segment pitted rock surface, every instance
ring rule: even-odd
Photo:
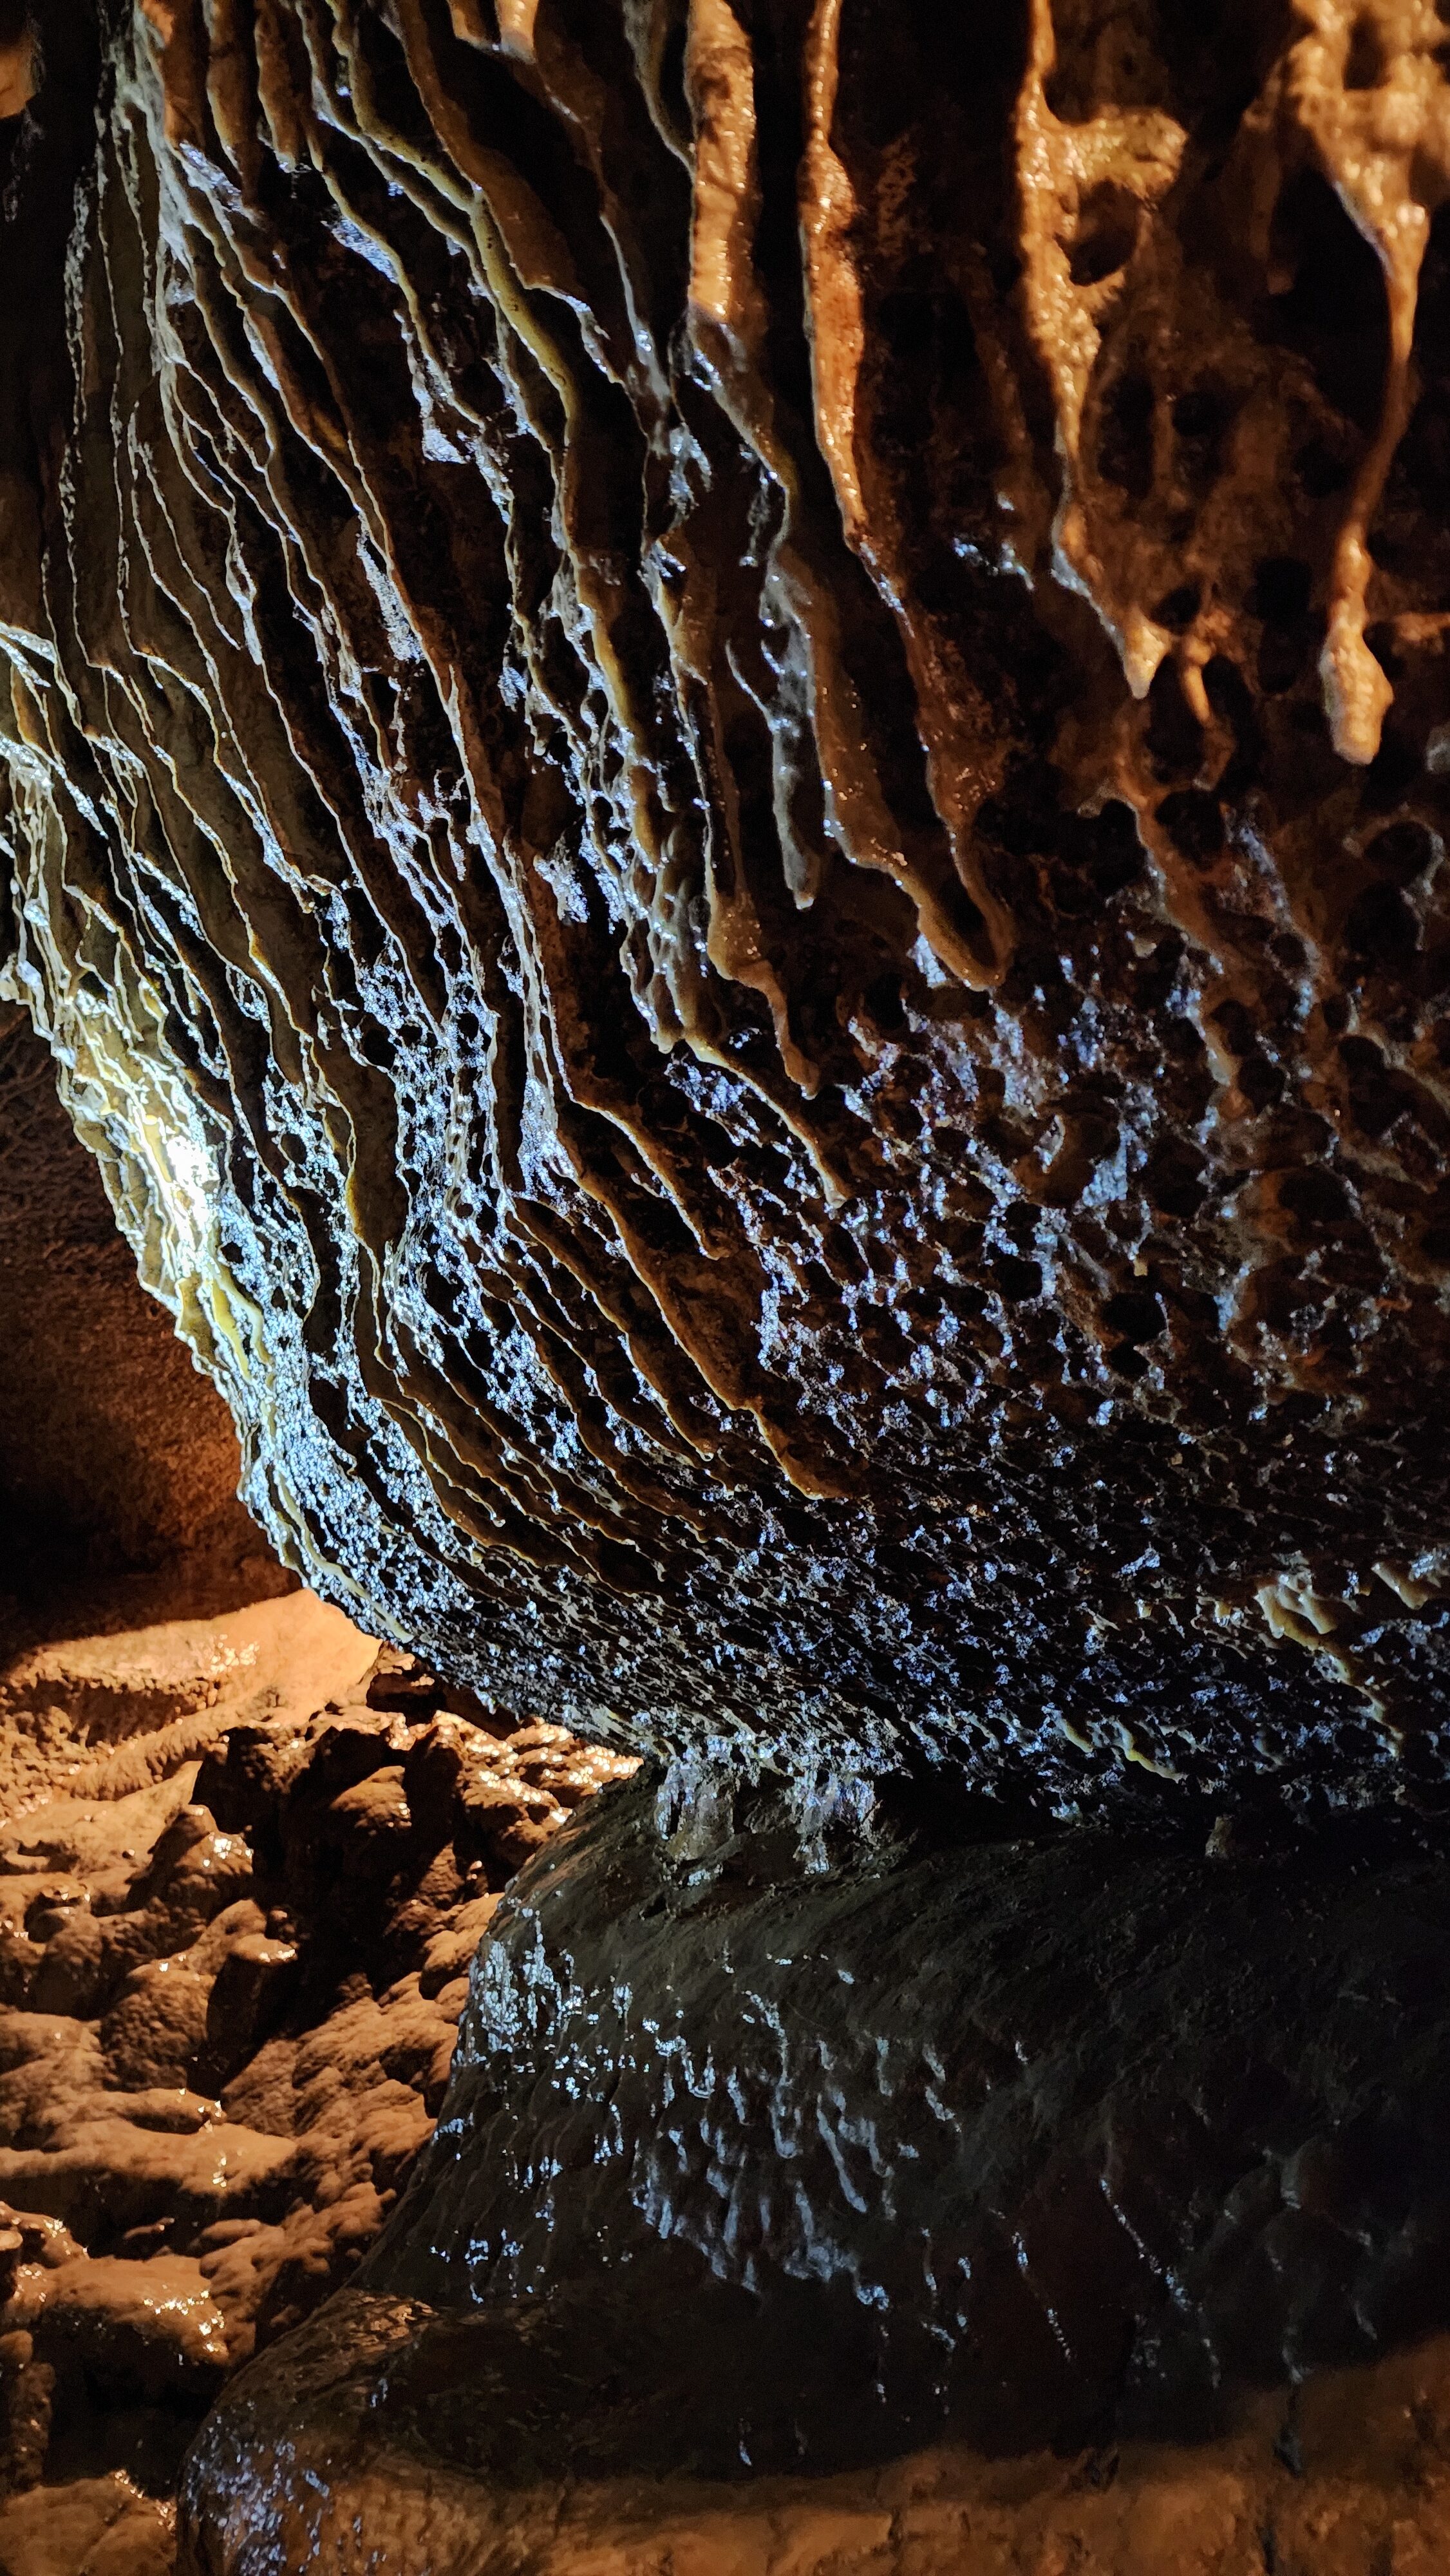
[[[6,319],[17,352],[2,430],[8,982],[48,1037],[144,1270],[234,1405],[255,1508],[309,1580],[482,1690],[666,1753],[731,1742],[799,1769],[892,1767],[919,1747],[1057,1813],[1224,1797],[1258,1773],[1300,1798],[1428,1794],[1444,1772],[1450,922],[1442,452],[1450,419],[1445,36],[1431,0],[896,6],[896,0],[151,0],[37,4],[33,99],[7,132]]]
[[[0,994],[31,1014],[142,1269],[235,1413],[249,1499],[293,1569],[396,1646],[302,1708],[11,1672],[0,2095],[7,2551],[34,2556],[54,2489],[84,2564],[170,2549],[164,2500],[188,2432],[181,2563],[208,2576],[278,2576],[312,2560],[440,2576],[490,2555],[689,2569],[1022,2566],[1406,2575],[1443,2555],[1450,1353],[1450,592],[1450,37],[1427,0],[42,0],[0,13]],[[645,1751],[651,1772],[568,1824],[567,1808]],[[1335,2434],[1294,2505],[1315,2405]]]

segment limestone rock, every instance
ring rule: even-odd
[[[142,1269],[235,1413],[249,1499],[290,1566],[395,1648],[338,1691],[178,1705],[139,1743],[119,1686],[106,1748],[17,1724],[17,1799],[0,1887],[0,2342],[13,2484],[75,2466],[77,2546],[165,2550],[156,2497],[226,2370],[185,2475],[178,2551],[195,2576],[272,2576],[312,2558],[432,2576],[521,2552],[542,2567],[1000,2567],[1411,2570],[1445,2556],[1446,1680],[1450,1673],[1450,874],[1450,535],[1450,74],[1432,0],[144,0],[35,0],[29,31],[0,22],[0,330],[0,988],[33,1017]]]
[[[235,1408],[253,1507],[311,1580],[482,1692],[666,1754],[733,1742],[801,1773],[949,1763],[991,1795],[1058,1813],[1231,1800],[1259,1773],[1301,1798],[1430,1793],[1443,1772],[1449,983],[1443,620],[1450,145],[1439,19],[1401,1],[901,9],[896,0],[272,0],[252,11],[178,0],[86,10],[38,0],[37,89],[18,126],[3,255],[18,372],[0,443],[17,529],[7,569],[4,836],[14,887],[5,978],[47,1035],[144,1271]]]
[[[542,1761],[579,1796],[635,1764],[473,1704],[359,1633],[305,1592],[223,1618],[32,1651],[0,1678],[0,1724],[52,1689],[42,1747],[9,1768],[25,1786],[0,1830],[0,2568],[24,2576],[147,2576],[171,2565],[174,2490],[183,2451],[232,2370],[316,2308],[351,2273],[392,2207],[442,2100],[471,1961],[498,1902],[508,1863],[455,1857],[452,1802],[411,1811],[403,1785],[415,1751],[448,1730],[468,1783],[515,1784],[561,1826],[569,1810],[532,1783]],[[206,1681],[200,1714],[184,1712],[198,1672]],[[89,1754],[97,1700],[109,1719]],[[294,1831],[298,1816],[324,1819],[324,1831]]]
[[[188,2576],[270,2576],[314,2562],[456,2576],[498,2557],[560,2573],[590,2565],[1034,2570],[1260,2576],[1266,2563],[1337,2571],[1438,2564],[1450,2505],[1450,2210],[1444,2189],[1450,1892],[1442,1834],[1407,1821],[1336,1819],[1315,1839],[1231,1857],[1083,1830],[1023,1843],[936,1846],[905,1816],[832,1841],[830,1872],[810,1868],[749,1791],[707,1841],[642,1782],[584,1809],[503,1896],[471,1979],[445,2108],[386,2229],[333,2303],[230,2385],[199,2435],[182,2480],[180,2564]]]
[[[331,2317],[299,2332],[270,2374],[247,2373],[229,2410],[205,2435],[210,2508],[204,2525],[183,2504],[181,2565],[187,2576],[265,2576],[318,2562],[361,2576],[379,2564],[436,2576],[468,2576],[496,2555],[560,2576],[584,2566],[623,2564],[659,2576],[676,2567],[769,2576],[782,2566],[848,2576],[930,2576],[963,2566],[987,2576],[1070,2569],[1077,2576],[1148,2576],[1179,2568],[1198,2576],[1260,2576],[1267,2561],[1331,2576],[1438,2569],[1449,2546],[1450,2353],[1443,2338],[1376,2371],[1326,2373],[1287,2421],[1281,2398],[1256,2405],[1230,2436],[1197,2445],[1097,2443],[1067,2458],[1043,2452],[994,2461],[948,2445],[823,2477],[641,2479],[517,2474],[489,2489],[441,2464],[428,2434],[428,2401],[458,2355],[443,2335],[414,2385],[387,2385],[388,2364],[423,2321],[403,2304],[347,2291]],[[526,2370],[515,2347],[501,2355],[489,2395],[497,2402]],[[393,2404],[383,2439],[368,2420],[381,2382]]]

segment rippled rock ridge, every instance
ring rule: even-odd
[[[1355,1801],[1443,1775],[1448,1000],[1443,454],[1450,427],[1449,119],[1439,18],[1422,5],[887,7],[884,0],[155,0],[83,10],[39,7],[32,103],[6,130],[7,328],[21,367],[4,419],[7,985],[37,1016],[142,1262],[243,1426],[250,1499],[285,1552],[349,1607],[489,1691],[668,1753],[734,1741],[794,1769],[955,1765],[980,1790],[1057,1812],[1238,1794],[1252,1774]]]

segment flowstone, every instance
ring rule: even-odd
[[[1442,1840],[1405,1825],[1339,1825],[1311,1847],[1197,1854],[1104,1833],[945,1848],[900,1814],[834,1840],[830,1874],[790,1865],[792,1818],[748,1799],[703,1849],[656,1784],[593,1801],[512,1885],[474,1967],[447,2099],[398,2209],[342,2298],[231,2387],[192,2451],[181,2495],[182,2566],[192,2576],[255,2576],[316,2563],[461,2575],[492,2559],[560,2571],[603,2563],[818,2566],[1254,2570],[1336,2523],[1335,2553],[1303,2562],[1340,2571],[1436,2564],[1450,2536],[1450,2211],[1442,2168],[1450,2063],[1450,1879]]]

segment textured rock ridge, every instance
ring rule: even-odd
[[[398,1678],[395,1655],[319,1715],[186,1707],[86,1761],[84,1785],[158,1826],[112,1878],[83,1837],[0,1874],[14,2067],[0,2078],[19,2366],[111,2389],[129,2317],[110,2265],[165,2263],[191,2414],[253,2339],[294,2326],[221,2395],[184,2472],[180,2556],[200,2576],[478,2564],[937,2568],[972,2524],[1002,2565],[1269,2571],[1299,2554],[1397,2576],[1444,2554],[1446,1685],[1449,1674],[1450,572],[1450,34],[1426,0],[158,0],[40,1],[0,19],[0,654],[0,986],[34,1018],[142,1268],[236,1414],[251,1504],[294,1569],[442,1679]],[[97,2071],[80,2149],[58,2132],[40,2022]],[[53,1745],[35,1668],[10,1753],[33,1813]],[[1286,2506],[1315,2405],[1344,2471]],[[158,2434],[97,2408],[114,2477]],[[566,1806],[644,1752],[651,1768],[566,1825]],[[1186,2441],[1200,2464],[1185,2519],[1162,2502]]]
[[[1253,1773],[1358,1799],[1442,1772],[1447,1089],[1442,473],[1447,414],[1444,35],[1429,3],[899,9],[869,0],[499,0],[114,1],[98,15],[38,6],[34,96],[12,133],[5,258],[55,244],[54,286],[8,320],[31,354],[5,427],[7,700],[3,830],[15,884],[8,979],[49,1038],[144,1271],[231,1400],[247,1444],[249,1497],[289,1557],[362,1617],[492,1691],[671,1752],[734,1740],[806,1769],[938,1758],[1055,1808],[1243,1793]]]

